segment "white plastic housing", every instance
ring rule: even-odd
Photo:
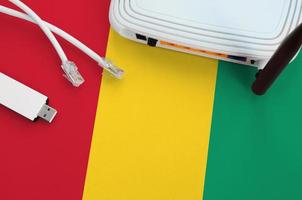
[[[0,73],[0,104],[12,110],[29,119],[33,121],[37,118],[39,113],[44,105],[46,105],[47,100],[46,96],[34,90],[15,80],[7,76],[2,73]]]
[[[302,22],[302,0],[255,0],[251,1],[233,0],[143,0],[112,0],[110,11],[110,20],[111,24],[116,31],[123,36],[139,42],[148,43],[145,41],[137,39],[136,33],[159,40],[158,46],[188,53],[256,66],[268,60],[272,55],[286,36],[296,27]],[[238,56],[248,58],[245,62],[240,61],[228,58],[224,55]],[[211,53],[223,54],[224,56],[217,55]],[[161,41],[167,42],[169,43],[161,43]]]

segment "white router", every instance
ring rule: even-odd
[[[112,0],[110,10],[110,21],[113,28],[121,35],[129,39],[156,47],[160,47],[192,54],[228,61],[256,67],[260,70],[253,86],[253,91],[259,95],[264,94],[281,72],[300,50],[302,41],[302,0],[253,0],[249,1],[245,0]]]

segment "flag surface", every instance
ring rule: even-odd
[[[71,33],[100,54],[107,56],[126,71],[124,79],[119,81],[104,73],[101,80],[101,71],[96,64],[76,49],[60,39],[70,59],[76,62],[86,81],[82,88],[75,89],[61,75],[60,62],[51,46],[45,37],[35,25],[0,14],[1,38],[1,50],[0,71],[28,85],[50,97],[50,103],[59,110],[59,114],[52,125],[39,121],[34,124],[0,106],[0,199],[11,200],[20,199],[41,200],[55,199],[116,200],[139,200],[143,199],[172,200],[213,200],[272,199],[277,200],[302,198],[300,189],[302,176],[302,108],[301,104],[302,100],[302,54],[288,67],[267,95],[260,97],[253,95],[250,88],[257,70],[248,67],[146,46],[122,38],[109,27],[108,18],[109,0],[71,1],[52,0],[51,3],[37,0],[24,1],[48,21]],[[0,1],[1,4],[11,6],[5,1]]]

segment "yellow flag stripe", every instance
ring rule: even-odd
[[[156,48],[152,48],[122,38],[111,30],[107,52],[107,56],[125,69],[126,74],[123,80],[119,81],[105,74],[102,83],[89,163],[84,194],[84,200],[185,200],[201,200],[203,191],[213,105],[218,61]]]

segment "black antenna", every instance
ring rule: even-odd
[[[290,62],[294,57],[300,49],[302,44],[302,24],[300,24],[294,31],[290,33],[287,37],[281,44],[275,53],[269,61],[263,70],[259,71],[257,75],[256,81],[254,83],[252,87],[253,92],[258,95],[262,95],[266,93],[267,90],[271,87],[274,82]]]

